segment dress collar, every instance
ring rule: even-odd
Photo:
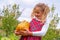
[[[38,21],[42,23],[42,21],[36,17],[33,18],[37,20],[35,21]],[[47,21],[45,20],[43,23],[45,23]]]

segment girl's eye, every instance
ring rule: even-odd
[[[41,12],[34,12],[39,14]]]
[[[35,12],[38,14],[39,14],[39,12]]]

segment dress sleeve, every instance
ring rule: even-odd
[[[47,20],[46,21],[46,22],[42,28],[42,30],[41,31],[33,32],[32,31],[33,35],[34,36],[44,36],[46,34],[49,27],[49,24],[51,20],[49,19]]]

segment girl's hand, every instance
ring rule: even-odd
[[[17,35],[20,35],[20,32],[16,30],[15,31],[14,33]]]
[[[28,31],[30,30],[25,29],[24,31],[20,31],[20,35],[25,36],[32,36],[32,32]]]

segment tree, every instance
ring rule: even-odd
[[[21,15],[21,12],[19,10],[19,5],[14,4],[13,6],[10,5],[5,8],[4,6],[4,9],[2,11],[3,16],[2,19],[2,27],[0,27],[0,29],[4,31],[6,34],[6,36],[8,36],[12,33],[13,33],[15,29],[17,24],[18,24],[17,18]]]

